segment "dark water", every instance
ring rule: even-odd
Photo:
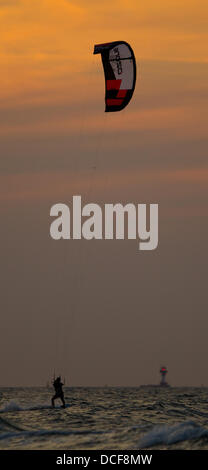
[[[6,449],[99,449],[109,450],[124,449],[128,450],[147,449],[208,449],[208,388],[171,388],[163,389],[154,387],[146,388],[69,388],[65,387],[66,402],[71,406],[64,410],[60,408],[53,410],[49,407],[52,390],[44,388],[0,388],[0,449]]]

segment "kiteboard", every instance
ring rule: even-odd
[[[65,407],[62,405],[58,405],[54,407],[51,406],[51,407],[53,410],[57,410],[58,408],[58,410],[62,409],[66,409],[70,407],[70,405],[68,404],[66,404]]]

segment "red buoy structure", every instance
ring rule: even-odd
[[[168,383],[166,381],[166,376],[168,372],[167,368],[164,366],[163,365],[160,369],[161,378],[160,385],[161,386],[168,386]]]

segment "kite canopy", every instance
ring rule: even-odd
[[[124,41],[116,41],[114,42],[99,44],[94,46],[94,54],[101,54],[105,77],[105,103],[106,105],[105,112],[113,112],[122,110],[127,106],[134,92],[136,79],[136,63],[133,51],[130,45]]]

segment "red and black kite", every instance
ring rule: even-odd
[[[105,77],[105,106],[106,104],[105,112],[111,112],[120,111],[126,107],[131,99],[135,88],[136,78],[136,63],[133,51],[130,45],[124,41],[116,41],[114,42],[99,44],[94,46],[94,54],[101,54]]]

